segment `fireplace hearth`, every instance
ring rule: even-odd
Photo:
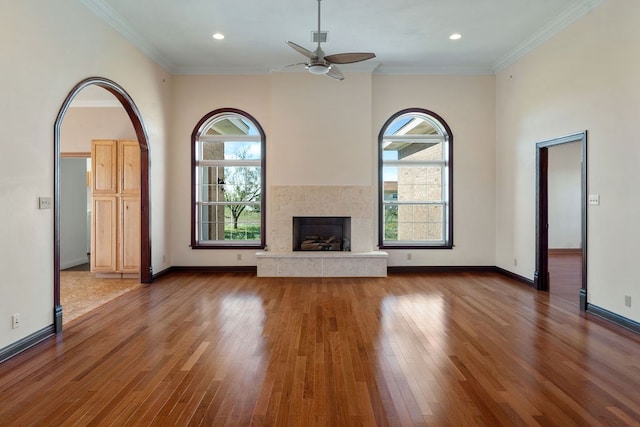
[[[350,251],[351,227],[351,217],[293,217],[293,251]]]

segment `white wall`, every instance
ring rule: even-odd
[[[76,1],[53,2],[47,0],[3,1],[0,17],[0,37],[2,43],[0,91],[3,100],[0,104],[0,115],[3,119],[0,164],[0,224],[5,224],[0,229],[0,270],[3,276],[0,286],[0,349],[53,324],[53,210],[38,210],[38,196],[53,196],[53,166],[54,162],[53,125],[64,100],[75,84],[90,76],[109,77],[127,90],[139,108],[150,139],[152,194],[151,214],[154,270],[162,268],[157,252],[169,252],[165,239],[168,234],[165,213],[169,202],[167,197],[165,161],[168,98],[170,91],[170,76]],[[22,323],[19,329],[11,329],[11,315],[20,312]]]
[[[582,148],[580,142],[574,142],[550,147],[548,151],[548,212],[549,218],[548,247],[554,249],[578,249],[582,247],[581,236],[582,215],[581,172]]]
[[[88,248],[87,243],[88,239],[87,218],[87,158],[61,158],[60,163],[60,268],[63,269],[83,264],[88,262]]]
[[[640,175],[637,171],[640,158],[640,145],[637,141],[637,124],[640,113],[640,41],[640,3],[635,0],[617,0],[606,2],[507,69],[497,75],[496,117],[497,129],[497,266],[533,279],[535,255],[535,142],[588,130],[588,193],[601,195],[601,205],[588,207],[588,302],[636,321],[640,321],[640,287],[635,268],[637,263],[640,208]],[[630,295],[636,306],[629,308],[624,306],[624,295]],[[513,265],[513,258],[519,258],[518,266]]]

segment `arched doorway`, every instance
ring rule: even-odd
[[[54,317],[55,333],[62,332],[62,314],[63,309],[60,302],[60,172],[60,142],[61,126],[65,115],[73,99],[82,89],[93,85],[98,86],[108,91],[121,103],[132,123],[140,146],[140,172],[141,176],[140,199],[141,218],[140,237],[140,282],[149,284],[152,280],[151,259],[149,177],[149,149],[148,138],[142,122],[141,116],[133,100],[123,88],[111,80],[99,77],[92,77],[79,82],[68,94],[56,118],[54,126],[54,274]]]

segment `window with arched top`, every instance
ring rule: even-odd
[[[192,248],[235,248],[244,247],[251,248],[264,247],[265,208],[264,204],[265,172],[265,135],[259,123],[251,115],[236,109],[220,109],[208,113],[198,122],[192,134]]]
[[[398,112],[387,120],[379,135],[379,248],[449,248],[453,247],[452,200],[452,146],[453,138],[450,128],[442,118],[433,112],[423,109],[413,108]]]

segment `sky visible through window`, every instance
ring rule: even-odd
[[[400,117],[394,120],[385,130],[384,135],[394,135],[398,130],[402,128],[414,118],[410,116],[406,116],[404,117]],[[383,170],[383,180],[386,182],[393,182],[397,181],[397,167],[384,167]],[[395,150],[383,150],[382,155],[384,160],[398,160],[398,152]]]
[[[261,159],[261,145],[260,141],[234,141],[224,143],[224,159],[236,159],[257,160]],[[252,136],[260,135],[252,122],[242,120],[248,128],[246,134]]]

